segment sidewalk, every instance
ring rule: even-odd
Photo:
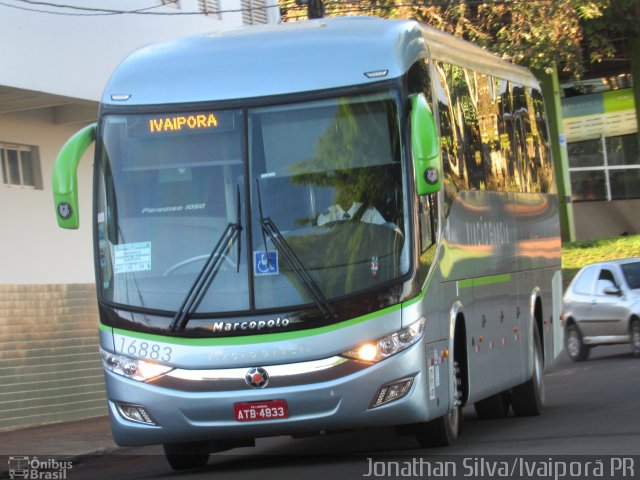
[[[111,435],[109,416],[103,416],[83,420],[46,425],[5,432],[0,432],[0,457],[17,456],[51,456],[62,457],[70,459],[88,455],[98,455],[110,453],[120,448],[114,442]],[[6,465],[0,464],[0,472],[5,471]]]

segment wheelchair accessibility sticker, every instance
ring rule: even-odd
[[[278,265],[278,251],[270,251],[266,252],[262,251],[254,251],[254,275],[258,276],[275,275],[279,274]]]

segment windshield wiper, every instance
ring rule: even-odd
[[[238,238],[242,230],[240,206],[240,192],[238,186],[237,193],[237,219],[236,223],[229,223],[224,230],[192,285],[180,307],[177,311],[171,324],[169,327],[170,331],[183,330],[189,321],[191,316],[199,306],[220,269],[224,256],[231,248],[236,241],[238,242],[237,259],[237,268],[239,272],[240,264],[241,243]]]
[[[288,264],[292,267],[293,271],[297,276],[320,311],[325,318],[335,317],[336,313],[331,304],[310,274],[308,270],[286,240],[270,217],[264,217],[263,214],[259,180],[256,178],[259,213],[259,221],[262,229],[265,252],[268,259],[268,254],[265,233],[267,234],[278,251],[281,252]]]

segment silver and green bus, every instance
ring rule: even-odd
[[[415,22],[352,17],[257,27],[209,34],[144,48],[130,55],[113,73],[102,98],[97,124],[87,126],[68,141],[56,159],[53,182],[57,220],[62,228],[78,228],[77,165],[86,149],[95,141],[93,228],[99,313],[99,338],[114,440],[120,445],[162,444],[172,468],[205,465],[210,453],[252,444],[257,437],[306,434],[391,425],[426,446],[453,444],[460,431],[462,406],[473,404],[480,418],[540,414],[544,401],[543,373],[559,353],[561,286],[558,208],[541,87],[531,73],[471,44]]]

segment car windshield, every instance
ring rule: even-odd
[[[632,263],[621,264],[621,268],[626,281],[630,289],[640,289],[640,262],[634,262]]]
[[[104,299],[124,305],[176,313],[226,228],[240,219],[240,235],[217,255],[223,260],[194,313],[221,313],[315,304],[307,275],[317,287],[318,295],[329,301],[382,285],[409,272],[409,255],[405,246],[407,215],[396,96],[383,93],[253,109],[209,110],[154,114],[107,115],[102,119],[97,172],[97,242],[99,286]],[[263,228],[266,218],[285,242],[278,243]],[[298,259],[297,267],[283,251],[283,244]]]

